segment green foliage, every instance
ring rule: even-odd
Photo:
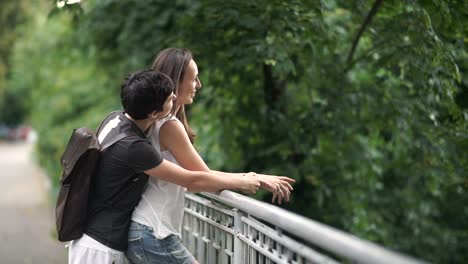
[[[0,2],[0,85],[0,124],[4,123],[8,125],[16,125],[21,122],[25,114],[22,104],[22,99],[20,94],[13,92],[7,88],[7,79],[9,78],[11,65],[10,60],[10,56],[13,44],[18,37],[18,32],[14,29],[19,25],[24,23],[26,10],[26,6],[22,1],[8,0]]]
[[[65,14],[59,14],[48,20],[43,16],[37,17],[31,25],[23,29],[28,32],[21,40],[16,43],[12,60],[14,65],[10,81],[10,85],[25,98],[23,104],[27,106],[28,118],[38,131],[40,138],[38,143],[39,159],[52,177],[54,183],[58,183],[60,172],[59,161],[65,145],[73,129],[81,126],[96,127],[105,113],[119,106],[117,94],[118,89],[95,60],[97,50],[93,47],[80,46],[79,36],[75,34],[71,18]],[[47,8],[45,6],[42,12],[46,13]]]
[[[15,44],[12,76],[9,81],[14,93],[23,95],[29,116],[40,133],[39,150],[42,162],[53,176],[58,177],[58,160],[72,128],[83,126],[95,127],[106,112],[118,107],[118,85],[127,72],[149,66],[157,51],[169,46],[186,47],[194,51],[204,85],[193,106],[189,107],[191,124],[198,130],[197,147],[211,168],[232,171],[255,171],[292,176],[297,179],[293,200],[286,208],[394,249],[437,263],[459,263],[467,258],[468,194],[468,55],[466,47],[468,32],[468,1],[384,1],[367,24],[362,24],[375,1],[291,0],[225,1],[203,0],[197,1],[179,0],[172,3],[158,0],[146,1],[95,0],[82,7],[85,12],[57,13],[44,20],[48,12],[37,14],[37,21],[20,30],[24,37]],[[352,57],[350,51],[359,29],[364,28]],[[257,197],[269,201],[269,194],[262,192]]]

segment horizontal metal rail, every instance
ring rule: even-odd
[[[200,263],[324,263],[338,263],[336,257],[356,263],[409,264],[424,263],[423,261],[401,254],[360,238],[280,208],[230,191],[224,191],[218,194],[208,193],[201,193],[201,196],[188,193],[186,199],[183,239]]]

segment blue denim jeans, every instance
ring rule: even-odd
[[[174,235],[171,235],[163,239],[157,239],[154,235],[153,229],[151,227],[137,223],[132,221],[129,229],[128,244],[128,248],[126,252],[126,257],[134,264],[179,264],[192,264],[195,259],[182,243],[179,237]]]

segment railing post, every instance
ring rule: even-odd
[[[243,262],[244,254],[244,246],[242,241],[238,238],[238,234],[243,234],[244,232],[243,227],[243,223],[241,219],[245,214],[245,213],[235,208],[231,210],[233,210],[234,216],[234,256],[233,263],[236,264],[242,264]]]

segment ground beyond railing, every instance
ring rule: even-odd
[[[183,224],[183,240],[185,244],[201,264],[281,263],[288,264],[323,263],[367,263],[372,264],[381,263],[396,264],[403,263],[408,264],[425,263],[419,260],[391,251],[380,246],[306,218],[269,204],[258,201],[230,191],[223,191],[218,195],[210,193],[204,193],[200,195],[186,194],[185,213]]]

